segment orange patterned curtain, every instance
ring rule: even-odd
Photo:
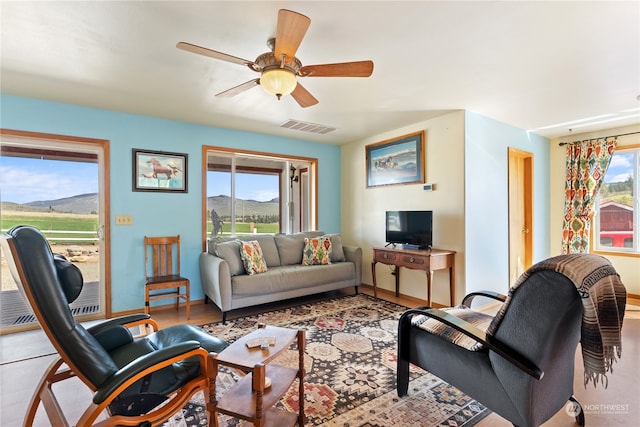
[[[600,138],[592,140],[578,141],[567,145],[565,197],[562,250],[564,254],[571,253],[589,253],[589,235],[591,224],[591,218],[594,202],[616,146],[617,138]]]

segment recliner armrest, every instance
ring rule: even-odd
[[[107,329],[109,329],[115,326],[125,326],[132,323],[137,323],[146,320],[150,319],[150,314],[140,313],[139,314],[135,314],[123,316],[106,320],[97,324],[87,328],[88,332],[95,336],[97,334]]]
[[[100,385],[93,397],[94,404],[100,404],[108,398],[113,396],[116,389],[128,383],[127,386],[132,384],[141,378],[154,372],[158,371],[171,364],[190,357],[197,356],[201,348],[199,343],[195,340],[187,341],[167,347],[140,357],[122,368],[115,373],[106,381]],[[206,363],[206,355],[200,354],[204,359],[203,363]],[[202,350],[205,354],[207,350]]]
[[[499,355],[512,364],[527,374],[538,380],[542,379],[544,372],[536,365],[524,356],[507,345],[497,340],[472,324],[456,317],[442,310],[426,307],[422,307],[415,309],[409,309],[402,314],[399,321],[399,335],[401,335],[402,328],[414,327],[411,324],[411,318],[415,315],[423,315],[436,320],[449,326],[477,341],[483,344],[485,347]]]
[[[462,301],[461,305],[463,305],[470,308],[474,298],[480,296],[489,298],[503,302],[506,300],[507,296],[494,291],[484,290],[470,293],[465,296]]]

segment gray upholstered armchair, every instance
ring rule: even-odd
[[[68,306],[79,296],[83,283],[82,275],[77,267],[62,257],[53,254],[43,235],[36,228],[21,226],[12,229],[0,238],[3,250],[13,277],[31,306],[41,326],[59,355],[45,372],[34,393],[24,421],[24,426],[32,426],[40,402],[44,405],[51,424],[55,426],[69,425],[54,394],[53,384],[77,376],[94,394],[81,418],[72,424],[78,426],[91,426],[100,416],[100,425],[158,425],[183,408],[194,393],[208,390],[207,360],[209,352],[220,352],[227,346],[226,342],[208,334],[202,329],[189,325],[179,325],[159,330],[157,324],[146,314],[137,314],[111,319],[88,328],[76,322]],[[150,326],[155,332],[141,336],[132,336],[131,327],[144,331]],[[102,420],[104,412],[109,416]]]
[[[584,413],[573,395],[574,363],[577,344],[581,342],[585,364],[585,382],[604,380],[612,362],[621,354],[620,334],[626,299],[626,292],[615,270],[606,258],[585,254],[574,254],[555,257],[539,263],[527,270],[510,290],[508,297],[491,292],[481,292],[468,295],[458,307],[443,310],[424,308],[407,310],[400,318],[398,333],[397,392],[402,397],[408,393],[410,363],[420,367],[441,378],[517,426],[525,427],[538,426],[548,420],[571,400],[578,424],[584,425]],[[471,309],[472,300],[480,296],[492,298],[502,302],[495,316]]]

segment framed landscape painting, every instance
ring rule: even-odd
[[[372,144],[366,146],[366,161],[367,187],[371,187],[402,184],[425,183],[424,150],[424,130],[414,133]]]
[[[187,154],[174,153],[158,151],[147,151],[133,148],[133,191],[187,192]]]

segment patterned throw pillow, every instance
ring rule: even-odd
[[[327,235],[322,237],[308,238],[304,238],[305,244],[303,251],[302,265],[316,265],[331,264],[332,245],[331,240]]]
[[[240,254],[247,274],[252,275],[268,271],[267,270],[267,265],[264,259],[261,248],[258,241],[240,241]]]

